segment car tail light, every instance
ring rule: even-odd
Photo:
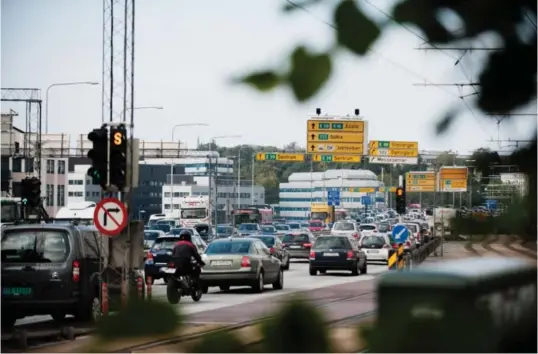
[[[249,257],[247,256],[243,256],[241,262],[241,266],[242,268],[251,267],[251,262]]]
[[[316,255],[317,254],[313,251],[311,251],[309,257],[309,258],[313,260],[314,258],[315,260]]]
[[[72,278],[74,282],[78,282],[80,279],[80,264],[78,260],[74,260],[72,264],[73,268],[72,273]]]
[[[168,268],[175,268],[175,266],[174,262],[169,262],[167,265]]]
[[[287,245],[288,244],[282,243],[282,247],[286,247]]]
[[[392,244],[392,248],[394,249],[398,249],[399,245],[397,243],[393,243],[395,244]]]
[[[389,249],[392,247],[390,245],[386,244],[384,246],[383,244],[383,249]]]
[[[349,250],[347,253],[347,260],[349,260],[353,259],[354,254],[352,250]]]
[[[150,250],[149,252],[148,250],[146,258],[148,260],[153,260],[153,255]]]
[[[269,250],[271,254],[273,254],[275,249],[274,249],[272,246]]]
[[[303,247],[307,248],[311,248],[312,246],[312,244],[310,243],[305,243],[304,242]]]
[[[409,248],[411,245],[410,241],[406,241],[404,245],[404,248]]]
[[[359,236],[357,232],[356,232],[351,235],[355,238],[358,238]]]

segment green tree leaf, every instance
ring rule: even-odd
[[[366,54],[370,46],[380,36],[380,30],[377,25],[362,13],[357,7],[354,1],[348,0],[342,0],[334,14],[334,22],[337,28],[337,38],[339,43],[355,53],[361,55]]]
[[[309,53],[305,47],[300,46],[296,48],[292,55],[292,68],[289,74],[288,80],[295,96],[298,101],[303,102],[311,97],[323,86],[330,76],[332,67],[330,55],[326,54],[317,55]]]
[[[272,90],[282,82],[281,77],[273,71],[261,71],[259,72],[253,73],[242,78],[238,80],[239,82],[250,85],[254,87],[259,91],[266,92]]]

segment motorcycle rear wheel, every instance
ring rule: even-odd
[[[175,304],[179,303],[180,300],[182,295],[181,293],[181,289],[179,285],[173,277],[169,277],[167,284],[166,295],[167,293],[167,299],[170,304]]]

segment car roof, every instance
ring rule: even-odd
[[[144,232],[153,232],[165,234],[165,232],[161,230],[155,229],[145,229]]]
[[[233,242],[245,241],[252,242],[256,240],[258,240],[250,237],[229,237],[225,238],[222,238],[216,239],[210,243],[210,245],[214,243]]]
[[[359,226],[372,226],[377,227],[377,225],[373,223],[364,223]]]
[[[261,234],[257,235],[252,235],[247,238],[255,238],[257,239],[262,237],[269,238],[277,238],[277,236],[270,234]]]

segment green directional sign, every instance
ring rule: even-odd
[[[344,128],[344,124],[342,123],[331,123],[331,129],[343,130]]]
[[[330,123],[319,123],[319,128],[317,129],[323,130],[328,129],[326,130],[330,129]]]
[[[378,148],[390,148],[390,141],[379,141],[378,144]]]
[[[318,134],[318,140],[328,140],[329,138],[329,134]]]
[[[272,160],[276,161],[277,159],[277,154],[272,153],[268,153],[266,154],[265,155],[264,161],[265,160]]]

